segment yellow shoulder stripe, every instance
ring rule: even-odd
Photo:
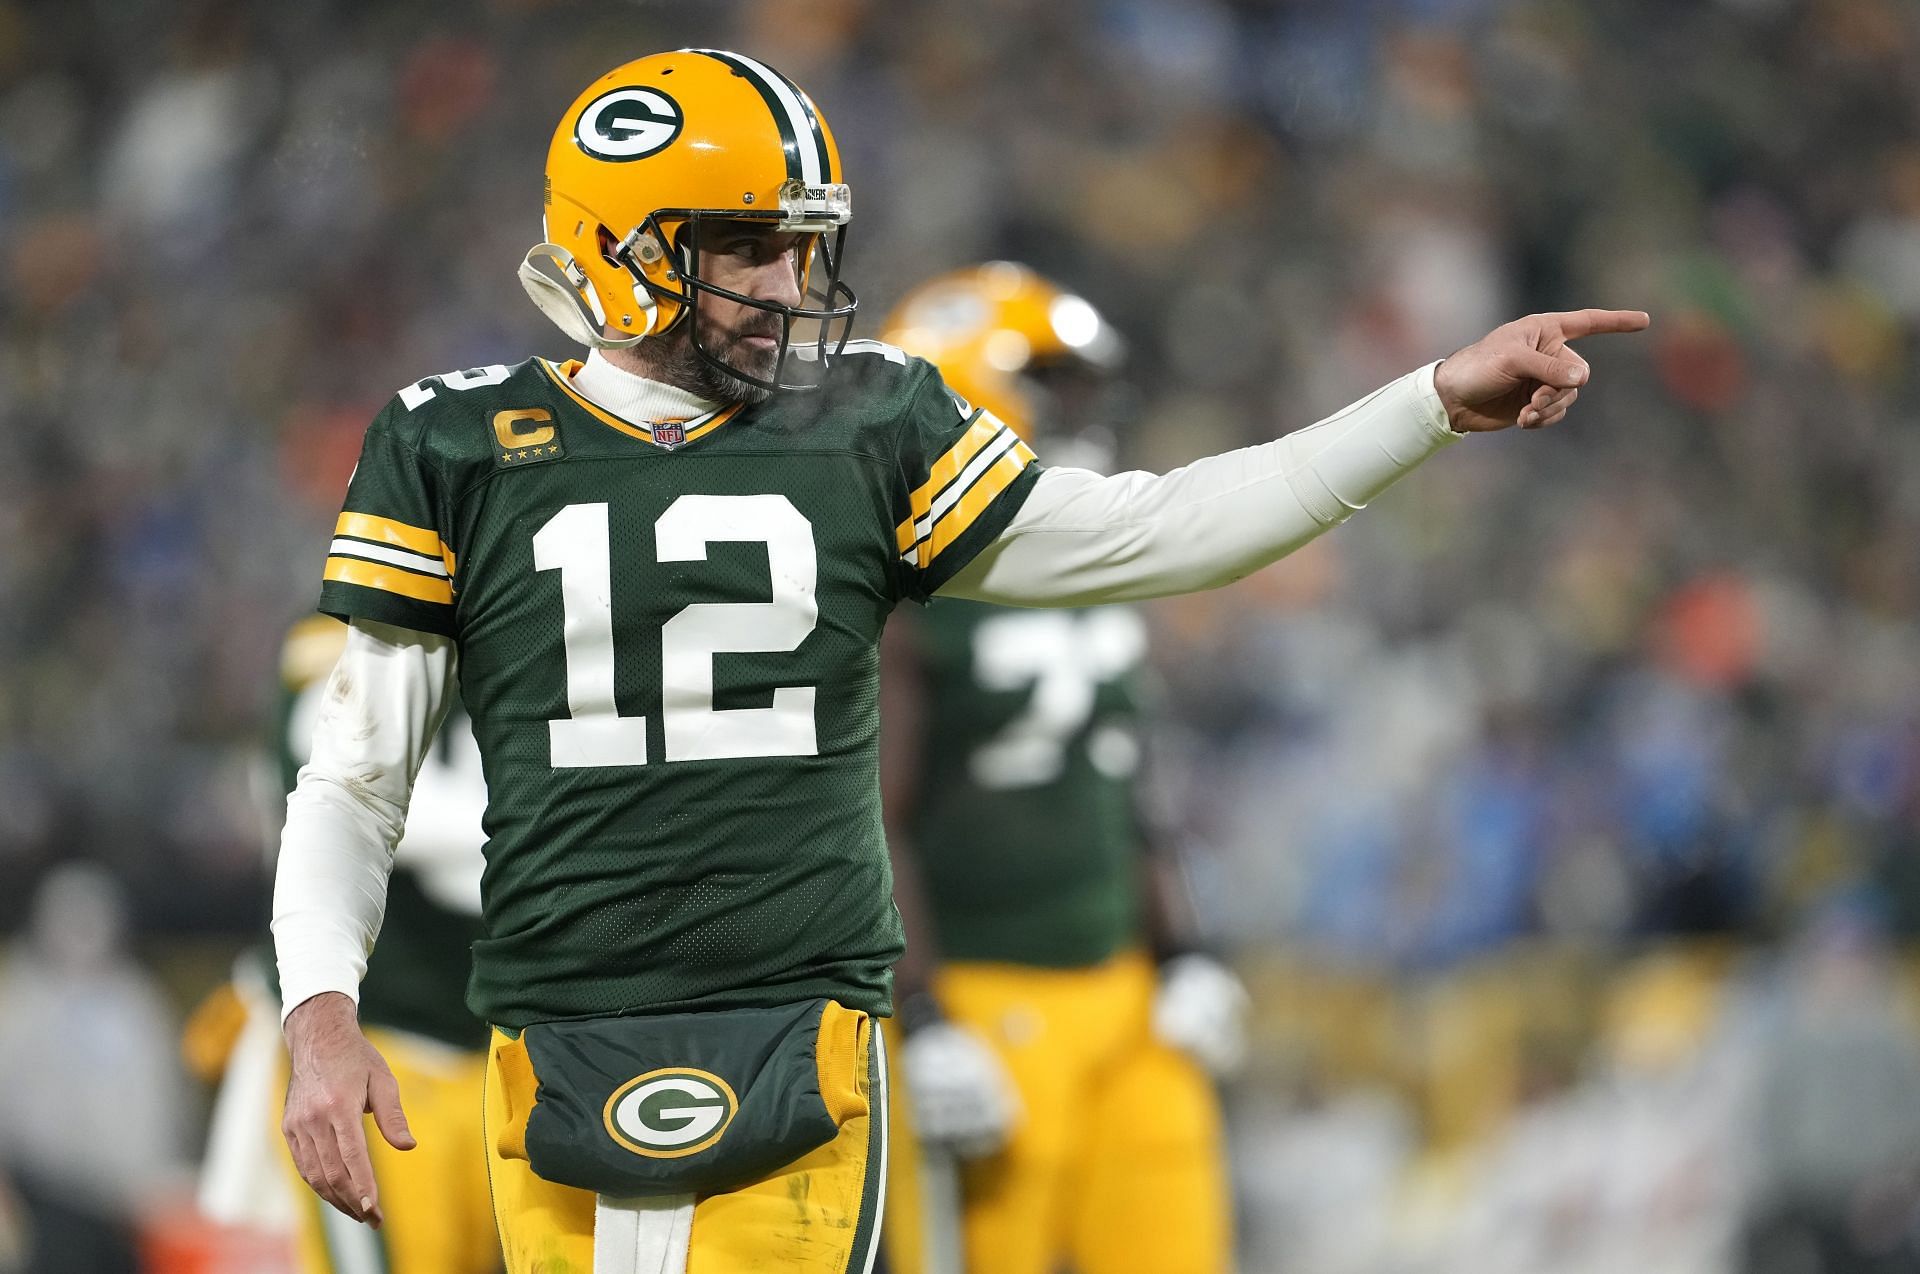
[[[436,532],[370,514],[343,512],[336,523],[335,535],[342,535],[392,545],[423,555],[442,559],[450,576],[454,573],[455,561],[453,554]]]
[[[1010,436],[998,444],[999,455],[978,457],[986,464],[970,477],[963,473],[964,489],[951,488],[940,494],[928,512],[898,524],[895,539],[902,556],[922,567],[931,561],[939,552],[961,535],[1036,456],[1024,442]]]
[[[922,567],[930,562],[963,533],[1023,471],[1034,454],[1023,444],[1019,444],[996,461],[974,484],[952,509],[935,524],[930,540],[921,556]]]
[[[382,590],[426,602],[451,605],[453,598],[452,586],[448,581],[358,559],[335,556],[327,558],[324,574],[325,579]]]
[[[928,479],[910,494],[911,522],[926,517],[936,496],[959,475],[969,461],[988,444],[1003,425],[989,413],[982,411],[954,444],[931,466]]]

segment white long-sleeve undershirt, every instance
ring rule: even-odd
[[[350,625],[347,644],[328,681],[309,756],[288,799],[275,880],[272,921],[284,1013],[322,991],[340,991],[355,999],[383,915],[394,849],[404,829],[413,781],[450,702],[456,674],[457,648],[449,638],[357,619]]]
[[[1076,605],[1143,598],[1217,587],[1270,563],[1345,519],[1458,435],[1449,430],[1430,366],[1411,373],[1317,424],[1271,442],[1202,459],[1168,474],[1127,473],[1106,477],[1075,469],[1046,469],[1003,533],[939,592],[1009,605]],[[288,802],[276,879],[272,920],[286,1012],[325,990],[355,997],[383,916],[392,852],[404,826],[412,782],[450,700],[457,650],[443,637],[356,620],[328,687],[310,757]],[[633,375],[599,359],[593,385],[605,394]]]
[[[940,594],[1015,606],[1071,606],[1135,600],[1208,589],[1232,582],[1280,558],[1348,518],[1433,453],[1462,436],[1451,430],[1433,384],[1434,364],[1402,377],[1333,415],[1274,441],[1207,457],[1161,476],[1137,471],[1106,476],[1075,469],[1046,469],[1005,531],[942,588]]]

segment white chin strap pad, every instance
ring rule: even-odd
[[[629,348],[645,338],[645,333],[622,338],[608,338],[603,331],[604,315],[590,283],[566,249],[550,243],[540,243],[530,249],[517,271],[521,284],[532,302],[571,339],[596,349]],[[650,297],[642,299],[650,322],[655,308]]]

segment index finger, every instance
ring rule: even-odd
[[[1541,316],[1559,327],[1564,339],[1576,339],[1595,334],[1628,333],[1644,330],[1650,325],[1650,315],[1644,311],[1610,310],[1589,308],[1577,311],[1552,313]]]

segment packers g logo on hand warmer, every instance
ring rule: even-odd
[[[613,1140],[633,1153],[652,1158],[676,1158],[694,1154],[717,1143],[738,1110],[738,1098],[725,1080],[709,1072],[688,1068],[666,1068],[639,1075],[617,1088],[606,1102],[604,1124]]]
[[[582,112],[575,125],[575,139],[580,148],[594,157],[614,162],[625,162],[650,156],[670,145],[679,135],[684,125],[684,113],[672,98],[653,88],[630,86],[610,91],[596,98]]]

